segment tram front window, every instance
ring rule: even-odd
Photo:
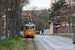
[[[34,26],[26,26],[26,30],[34,30]]]

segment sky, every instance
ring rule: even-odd
[[[34,7],[37,7],[37,10],[46,8],[46,9],[50,8],[50,6],[51,0],[30,0],[30,4],[28,4],[28,5],[23,7],[23,10],[31,10],[33,6]]]

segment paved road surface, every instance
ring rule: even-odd
[[[74,45],[72,39],[59,36],[46,35],[42,36],[44,35],[40,36],[42,35],[36,35],[35,38],[36,44],[38,45],[39,49],[37,50],[75,50],[75,43]],[[5,39],[5,36],[2,36],[2,39]]]
[[[42,36],[44,35],[40,36],[42,35],[36,35],[35,38],[37,38],[40,42],[41,40],[42,45],[47,49],[44,50],[75,50],[75,44],[73,44],[72,39],[59,36],[55,36],[49,35],[51,36],[47,35]],[[41,47],[41,46],[40,45],[40,47]],[[41,50],[42,50],[42,49],[41,48]]]

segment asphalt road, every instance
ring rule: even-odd
[[[73,44],[73,40],[72,39],[59,36],[46,35],[42,36],[44,35],[36,35],[35,38],[37,45],[38,43],[39,50],[75,50],[75,44]],[[2,36],[2,39],[5,39],[5,36]]]
[[[42,35],[36,35],[35,37],[41,42],[39,43],[43,43],[42,44],[46,49],[44,50],[75,50],[75,43],[74,45],[72,39],[59,36],[46,35],[42,36],[44,35],[40,36]],[[41,50],[42,50],[42,49],[41,48]]]

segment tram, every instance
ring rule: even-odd
[[[24,36],[27,38],[31,37],[32,38],[36,37],[35,36],[35,22],[29,21],[27,22],[25,22],[24,31]]]

